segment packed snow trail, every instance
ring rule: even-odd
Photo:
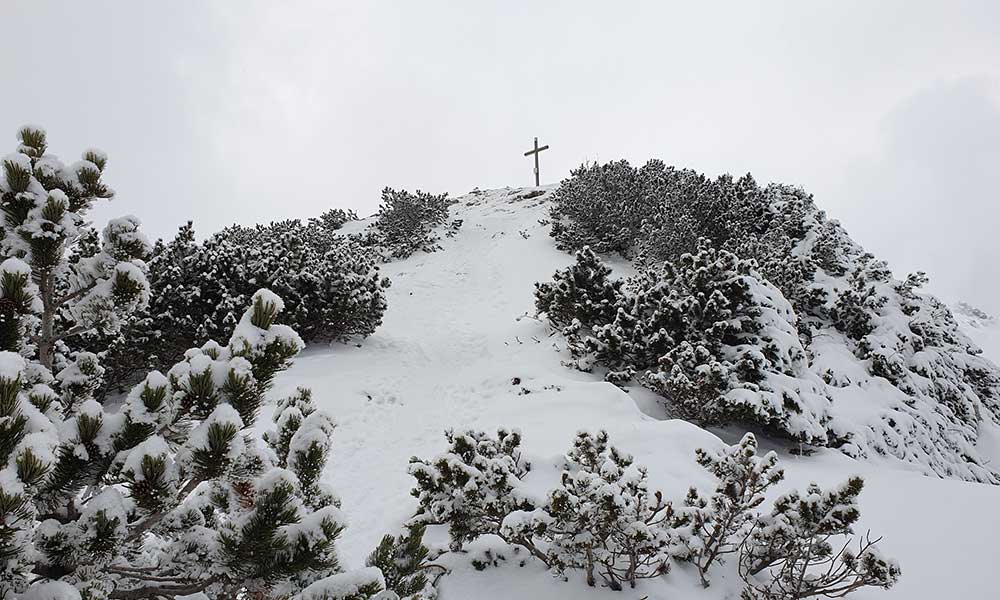
[[[464,195],[451,209],[450,218],[464,220],[455,237],[441,237],[442,249],[383,266],[392,281],[384,323],[374,335],[356,345],[315,346],[307,349],[277,381],[271,398],[283,397],[299,386],[312,387],[317,404],[338,420],[326,476],[340,497],[349,525],[339,544],[346,566],[359,566],[384,533],[395,533],[416,507],[407,467],[410,456],[431,457],[443,449],[446,428],[495,430],[499,426],[521,428],[524,450],[535,465],[526,482],[540,494],[557,485],[559,460],[577,429],[607,429],[613,442],[649,468],[650,483],[678,502],[692,484],[708,490],[713,483],[694,461],[694,448],[720,446],[719,437],[686,422],[662,419],[653,395],[640,388],[626,393],[594,376],[564,367],[563,340],[533,318],[533,286],[572,262],[573,256],[557,250],[548,234],[548,186],[540,197],[527,198],[534,189],[508,189]],[[898,464],[857,463],[834,451],[819,451],[811,457],[796,457],[774,444],[788,475],[776,493],[814,481],[831,486],[858,472],[866,476],[861,525],[884,537],[881,548],[902,563],[904,577],[892,591],[866,590],[851,598],[939,599],[944,597],[991,598],[985,581],[993,563],[987,546],[1000,535],[1000,488],[924,477]],[[642,583],[636,590],[621,592],[586,588],[582,580],[558,581],[530,561],[520,570],[516,559],[499,568],[476,573],[465,556],[452,557],[453,572],[442,580],[441,599],[492,598],[738,598],[741,586],[731,563],[725,566],[707,593],[685,567],[677,565],[667,577]],[[350,232],[366,226],[363,220],[346,226]],[[719,432],[731,444],[739,432]],[[612,264],[618,273],[627,272],[628,264]]]

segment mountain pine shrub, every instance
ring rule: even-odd
[[[703,585],[709,586],[708,573],[714,565],[722,563],[728,555],[737,553],[755,517],[754,511],[765,499],[764,492],[784,478],[783,470],[777,467],[778,458],[772,450],[763,457],[757,457],[757,442],[752,433],[746,433],[738,445],[728,446],[717,452],[710,452],[700,448],[696,452],[696,461],[718,480],[717,486],[710,496],[706,497],[695,488],[690,489],[684,503],[683,522],[691,528],[686,539],[691,547],[686,559],[696,565]]]
[[[623,297],[613,318],[564,331],[578,368],[605,368],[608,381],[623,384],[637,378],[665,394],[684,400],[675,404],[689,418],[703,422],[749,420],[808,442],[834,446],[853,457],[890,456],[919,466],[926,474],[992,483],[1000,483],[1000,475],[982,451],[979,437],[984,425],[1000,421],[1000,371],[960,330],[948,307],[919,289],[927,280],[921,273],[897,280],[887,265],[865,251],[800,188],[782,184],[758,185],[751,176],[709,178],[688,169],[676,169],[654,160],[639,168],[620,162],[580,167],[553,192],[552,233],[559,248],[574,251],[587,246],[599,252],[617,252],[632,258],[640,270],[653,270],[622,284]],[[712,305],[710,296],[678,308],[670,291],[657,290],[654,285],[684,267],[684,256],[699,256],[706,242],[718,254],[729,253],[751,264],[752,295],[762,300],[765,335],[747,334],[736,346],[715,344],[674,336],[680,326],[659,326],[660,321],[699,321],[679,308]],[[872,387],[880,389],[866,409],[841,411],[838,399]]]
[[[622,384],[636,376],[647,387],[663,396],[667,407],[681,417],[705,424],[752,423],[813,444],[831,441],[826,427],[828,401],[819,378],[809,373],[806,354],[798,337],[794,312],[778,290],[761,280],[752,263],[724,250],[717,250],[703,237],[695,254],[683,254],[673,263],[665,263],[660,270],[648,270],[624,283],[610,278],[610,270],[588,249],[581,250],[574,265],[556,274],[553,282],[536,285],[536,307],[554,327],[562,326],[578,368],[588,370],[597,365],[607,369],[606,380]],[[805,379],[796,389],[786,384],[792,378]]]
[[[659,491],[649,491],[646,470],[633,464],[632,458],[611,445],[606,432],[579,432],[566,456],[559,484],[543,500],[533,499],[521,480],[527,469],[520,455],[520,436],[502,429],[495,438],[481,432],[446,433],[450,449],[432,460],[411,459],[411,472],[417,481],[413,493],[421,503],[412,525],[445,524],[452,533],[454,552],[481,536],[494,535],[515,549],[522,549],[557,574],[582,573],[588,585],[601,584],[615,591],[635,586],[639,580],[668,575],[673,561],[692,563],[707,587],[710,573],[731,556],[736,557],[738,575],[747,583],[742,597],[748,600],[794,600],[824,597],[843,597],[863,587],[891,588],[902,573],[896,561],[883,556],[868,535],[853,551],[850,528],[860,516],[857,501],[863,482],[857,477],[834,489],[825,491],[812,483],[804,495],[792,490],[777,499],[768,513],[758,512],[767,491],[784,477],[774,452],[758,457],[756,438],[748,432],[738,444],[715,451],[696,450],[696,459],[718,482],[707,497],[693,487],[677,508]],[[369,564],[384,562],[401,546],[413,546],[415,556],[424,556],[415,539],[386,537]],[[479,567],[500,561],[498,552],[474,560]],[[401,557],[395,564],[409,564]]]
[[[444,567],[430,562],[431,552],[423,543],[425,525],[412,525],[402,534],[397,536],[387,535],[383,537],[379,544],[366,560],[366,566],[378,568],[383,575],[386,590],[393,592],[402,600],[433,600],[437,597],[436,582],[446,571]]]
[[[453,549],[458,550],[466,543],[485,534],[500,534],[504,518],[513,511],[533,508],[530,499],[520,494],[519,481],[530,471],[530,465],[520,457],[520,432],[500,429],[495,437],[476,431],[458,432],[446,431],[448,450],[429,460],[423,460],[415,457],[410,460],[409,472],[417,482],[411,493],[418,499],[419,507],[411,525],[447,524]]]
[[[414,194],[404,190],[397,191],[387,187],[382,192],[382,201],[374,223],[361,238],[364,245],[377,247],[385,260],[405,258],[420,250],[430,252],[436,250],[438,238],[434,233],[435,228],[446,224],[450,203],[446,194],[434,195],[417,190]]]
[[[531,547],[536,553],[539,546],[546,547],[546,564],[558,574],[576,568],[583,571],[588,585],[595,586],[597,576],[612,590],[621,590],[625,584],[634,588],[638,580],[660,576],[668,571],[678,540],[674,527],[674,514],[670,503],[664,500],[661,492],[648,490],[646,469],[633,466],[632,457],[611,446],[606,431],[595,433],[578,432],[571,449],[565,456],[565,465],[559,487],[551,491],[544,506],[532,513],[511,515],[504,523],[505,536],[512,539],[531,540]]]
[[[857,499],[864,485],[861,477],[852,477],[842,485],[826,491],[815,484],[810,485],[805,494],[793,490],[776,500],[770,513],[757,517],[740,553],[740,573],[746,582],[745,599],[790,600],[843,597],[863,587],[891,588],[902,573],[896,561],[883,555],[869,534],[859,540],[855,550],[851,527],[860,517]]]
[[[548,320],[557,327],[566,327],[577,321],[581,327],[607,323],[615,317],[620,292],[621,282],[611,278],[611,271],[589,247],[585,246],[576,253],[576,259],[574,264],[554,274],[551,282],[536,283],[535,302],[537,311],[546,315]]]
[[[321,218],[304,225],[295,219],[251,228],[232,226],[198,244],[190,223],[180,228],[173,241],[156,243],[149,265],[149,280],[152,291],[148,308],[138,312],[122,332],[115,336],[95,336],[87,342],[92,352],[99,353],[107,372],[101,393],[112,393],[128,388],[146,369],[165,369],[181,358],[186,348],[223,335],[235,325],[241,309],[259,286],[270,288],[285,300],[285,322],[297,330],[307,343],[343,341],[355,336],[369,336],[380,325],[387,306],[385,292],[390,280],[381,275],[375,256],[356,242],[335,232],[327,219]]]

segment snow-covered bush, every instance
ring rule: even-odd
[[[608,252],[615,251],[625,253],[631,248],[645,212],[642,201],[647,196],[639,184],[639,174],[624,160],[602,165],[583,165],[571,173],[571,178],[564,180],[554,196],[554,207],[552,211],[552,234],[561,250],[578,250],[588,245],[598,252]]]
[[[118,337],[95,337],[88,342],[90,350],[102,353],[108,392],[130,386],[140,374],[149,368],[164,369],[178,360],[189,346],[224,335],[233,327],[241,309],[259,285],[270,288],[285,299],[284,321],[297,330],[306,342],[327,342],[372,334],[380,324],[386,308],[385,291],[390,281],[381,275],[375,256],[356,242],[336,233],[322,217],[303,226],[299,221],[287,221],[251,228],[232,226],[198,244],[190,223],[183,226],[171,242],[158,242],[149,263],[149,279],[152,293],[149,305]]]
[[[888,589],[897,582],[901,572],[897,562],[882,555],[869,536],[859,542],[858,551],[852,550],[851,527],[860,516],[857,500],[864,484],[860,477],[853,477],[836,489],[824,490],[812,483],[804,495],[794,490],[779,497],[766,515],[755,511],[765,501],[765,492],[784,478],[774,451],[758,458],[756,438],[748,432],[739,444],[711,452],[700,449],[695,452],[698,463],[714,475],[718,482],[709,499],[692,487],[675,523],[684,527],[682,537],[688,544],[688,553],[680,558],[696,564],[703,583],[707,587],[709,570],[731,554],[738,554],[738,572],[747,585],[742,596],[745,600],[793,600],[815,597],[843,597],[863,587],[873,586]]]
[[[117,333],[132,314],[146,306],[149,296],[145,259],[151,246],[140,231],[138,218],[128,216],[110,221],[98,235],[85,218],[96,201],[113,198],[114,193],[101,179],[108,158],[99,150],[87,150],[79,161],[67,166],[48,152],[46,134],[41,128],[26,126],[18,131],[18,151],[3,158],[0,182],[0,209],[5,217],[0,224],[0,294],[0,338],[4,350],[17,352],[34,359],[41,368],[23,375],[31,382],[49,386],[63,396],[63,403],[74,402],[74,394],[91,385],[101,372],[92,354],[71,354],[65,342],[88,332]]]
[[[778,498],[769,514],[758,516],[753,524],[751,533],[742,545],[739,559],[741,575],[748,584],[743,598],[766,600],[794,600],[819,597],[842,597],[862,587],[877,587],[888,589],[898,581],[901,571],[896,561],[883,555],[874,541],[867,534],[853,549],[852,526],[860,516],[857,500],[863,486],[862,478],[852,477],[847,482],[831,490],[824,490],[812,483],[804,495],[795,490]]]
[[[341,229],[343,225],[349,222],[358,220],[359,218],[355,211],[351,210],[337,209],[329,209],[317,217],[309,219],[309,225],[314,226],[320,229],[332,231]]]
[[[927,474],[996,483],[1000,475],[982,452],[979,434],[1000,424],[1000,372],[960,330],[948,307],[918,289],[927,279],[920,273],[896,280],[888,266],[855,243],[837,221],[829,219],[805,190],[782,184],[758,185],[751,176],[710,178],[652,161],[638,170],[623,162],[580,168],[553,193],[552,232],[561,248],[575,250],[587,245],[598,251],[615,251],[634,257],[639,268],[659,270],[664,260],[676,271],[684,269],[684,255],[698,256],[704,238],[720,257],[730,253],[749,265],[751,295],[761,302],[762,334],[745,334],[734,347],[724,343],[721,354],[708,344],[674,335],[673,319],[697,323],[690,313],[678,312],[669,291],[657,290],[644,274],[622,285],[625,297],[612,320],[575,330],[562,326],[579,367],[603,366],[610,382],[622,383],[662,365],[644,382],[691,407],[714,406],[725,410],[693,413],[695,419],[754,420],[809,442],[837,446],[851,456],[885,455],[919,465]],[[714,300],[707,294],[688,306],[708,309]]]
[[[795,313],[781,292],[760,278],[752,264],[727,251],[716,251],[702,238],[697,254],[684,254],[675,262],[662,283],[670,290],[679,316],[671,319],[681,327],[668,333],[677,345],[659,358],[659,368],[645,377],[646,385],[665,396],[681,414],[705,423],[752,422],[810,443],[825,443],[830,440],[826,426],[828,401],[821,381],[809,371],[806,353],[797,334]]]
[[[718,479],[718,484],[708,499],[692,487],[685,499],[681,522],[690,529],[685,539],[690,546],[686,559],[696,565],[703,584],[707,587],[709,583],[708,574],[713,566],[723,562],[726,556],[738,552],[755,516],[754,510],[763,502],[766,490],[783,479],[783,470],[777,467],[777,456],[773,451],[761,458],[757,456],[757,442],[753,434],[747,433],[737,445],[714,452],[698,449],[696,453],[696,461]]]
[[[387,306],[383,292],[390,282],[381,275],[374,257],[355,242],[343,236],[331,235],[334,230],[325,228],[315,222],[304,226],[297,221],[287,221],[229,234],[233,239],[242,241],[239,245],[246,255],[246,271],[250,280],[269,287],[287,299],[288,322],[308,341],[342,340],[353,335],[369,336],[380,324]]]
[[[421,501],[413,525],[438,524],[450,527],[454,550],[481,536],[493,535],[517,550],[523,550],[563,578],[571,571],[582,572],[588,585],[595,586],[599,580],[613,591],[635,586],[638,580],[666,575],[675,560],[694,564],[704,585],[709,586],[709,573],[731,555],[738,555],[736,571],[747,583],[744,599],[789,600],[812,597],[842,597],[865,586],[890,588],[901,576],[897,562],[883,556],[867,536],[856,553],[850,547],[851,526],[859,517],[857,498],[863,484],[858,477],[833,490],[824,491],[812,483],[804,496],[795,490],[780,497],[767,515],[757,512],[769,488],[784,478],[774,451],[758,457],[756,438],[748,432],[739,444],[714,451],[696,450],[696,461],[717,479],[716,486],[708,497],[692,487],[678,509],[661,492],[648,490],[646,469],[633,464],[632,458],[611,445],[606,432],[579,432],[566,456],[559,484],[542,500],[532,499],[521,479],[527,470],[520,456],[520,437],[502,429],[496,438],[477,431],[458,436],[448,431],[449,450],[430,461],[411,459],[411,472],[418,481],[413,493]],[[386,537],[368,564],[394,563],[402,568],[392,579],[403,582],[401,574],[417,572],[427,554],[420,542],[422,531],[407,538]],[[501,553],[492,551],[473,562],[477,569],[502,560]],[[413,562],[400,553],[405,547],[412,548]],[[420,578],[413,589],[427,584]]]
[[[703,237],[695,254],[684,254],[658,271],[649,270],[623,284],[610,279],[610,271],[589,249],[578,253],[576,265],[555,275],[556,284],[538,284],[535,304],[553,325],[574,324],[563,328],[579,368],[589,369],[595,363],[608,369],[607,380],[619,383],[638,375],[643,384],[660,394],[674,414],[701,423],[754,423],[814,444],[830,441],[826,428],[828,400],[823,393],[823,382],[809,372],[806,354],[797,335],[795,315],[779,291],[760,279],[752,264],[726,251],[717,251]],[[795,386],[787,385],[790,379],[802,379]]]
[[[892,391],[891,401],[886,407],[873,407],[874,417],[855,425],[853,440],[843,449],[854,456],[887,455],[921,465],[930,474],[996,483],[1000,477],[977,446],[981,430],[1000,421],[1000,370],[961,332],[952,312],[935,297],[919,292],[927,277],[918,272],[900,280],[893,277],[890,268],[857,245],[837,222],[829,220],[801,190],[773,184],[766,189],[770,204],[781,218],[797,224],[793,228],[802,232],[791,253],[816,265],[812,279],[803,289],[806,300],[795,307],[807,333],[808,348],[823,377],[837,387],[849,387],[856,368],[833,355],[828,340],[836,339],[878,383]],[[835,417],[837,394],[833,389]]]
[[[632,458],[609,445],[607,433],[579,433],[567,455],[560,486],[549,493],[544,501],[536,501],[523,487],[521,480],[530,467],[520,457],[520,435],[501,429],[495,438],[481,432],[446,433],[449,450],[431,460],[412,459],[410,471],[418,483],[412,492],[421,503],[412,524],[447,524],[453,541],[452,550],[460,550],[463,544],[485,535],[494,535],[510,545],[522,548],[558,574],[578,568],[584,571],[589,585],[595,585],[597,576],[614,589],[621,589],[623,584],[634,586],[637,580],[666,573],[673,550],[679,548],[679,540],[673,533],[674,515],[670,504],[664,501],[661,493],[648,491],[645,470],[632,465]]]
[[[547,319],[555,326],[564,327],[571,325],[575,321],[579,322],[578,326],[589,326],[610,322],[615,317],[621,283],[610,277],[611,271],[589,247],[585,246],[576,253],[576,260],[574,264],[554,274],[551,282],[535,283],[535,305],[538,312],[545,314]]]
[[[697,240],[703,237],[710,239],[715,247],[722,247],[724,240],[761,230],[758,218],[762,213],[757,197],[760,191],[753,178],[748,175],[736,180],[727,175],[714,180],[689,169],[669,167],[659,160],[651,160],[638,169],[624,160],[601,164],[584,165],[573,171],[553,194],[552,233],[560,249],[577,250],[588,244],[599,253],[614,252],[656,262],[672,259],[696,250]]]
[[[413,525],[447,524],[454,549],[460,549],[463,544],[486,534],[500,534],[504,518],[513,511],[533,508],[530,499],[520,493],[519,483],[531,466],[520,457],[520,432],[500,429],[495,438],[483,432],[469,431],[462,433],[449,430],[445,433],[449,449],[430,460],[423,460],[415,457],[410,460],[409,472],[416,480],[416,487],[411,491],[420,504],[417,513],[412,521]]]
[[[109,412],[91,398],[69,407],[55,402],[50,389],[30,383],[28,363],[16,353],[0,352],[0,548],[4,558],[0,597],[27,591],[29,598],[173,598],[203,592],[213,597],[285,598],[340,570],[334,543],[344,525],[331,492],[318,480],[328,454],[333,421],[312,407],[308,394],[302,391],[280,404],[275,419],[279,431],[262,439],[253,428],[261,400],[275,374],[302,348],[302,341],[290,327],[274,323],[283,302],[269,290],[256,293],[225,347],[212,341],[191,350],[165,375],[153,371],[129,393],[119,411]],[[374,570],[364,584],[372,594],[381,589],[381,579]]]
[[[607,432],[578,432],[571,449],[565,456],[566,462],[559,487],[550,492],[545,504],[539,510],[513,513],[504,520],[503,537],[519,541],[537,555],[545,547],[545,564],[559,574],[571,569],[584,570],[588,585],[595,586],[597,575],[612,590],[621,590],[624,584],[634,587],[637,580],[656,577],[666,573],[680,541],[675,529],[673,509],[659,491],[649,492],[645,468],[634,467],[632,458],[609,444]]]
[[[382,201],[374,223],[360,239],[366,245],[378,248],[386,260],[407,257],[419,250],[430,252],[437,248],[436,243],[438,239],[434,234],[434,229],[446,223],[450,202],[446,194],[435,195],[419,191],[413,193],[403,190],[397,191],[387,187],[382,192]]]

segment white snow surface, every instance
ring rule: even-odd
[[[955,316],[963,331],[982,349],[985,356],[994,362],[1000,364],[1000,321],[995,317],[981,319],[955,311]]]
[[[384,533],[395,533],[417,507],[407,466],[410,456],[431,457],[445,449],[444,428],[496,430],[500,425],[522,430],[522,450],[534,466],[524,483],[540,495],[557,485],[560,460],[577,430],[607,429],[614,443],[648,468],[650,484],[678,503],[692,484],[708,491],[714,482],[694,461],[694,449],[738,443],[742,430],[708,431],[683,421],[665,419],[652,393],[637,387],[625,392],[595,376],[562,366],[567,357],[562,339],[533,317],[533,285],[573,262],[573,256],[555,249],[546,224],[550,186],[542,197],[523,198],[532,188],[494,190],[460,197],[449,217],[465,221],[455,237],[442,237],[440,250],[385,265],[381,270],[392,279],[384,323],[372,336],[356,344],[308,347],[276,382],[272,399],[293,393],[298,386],[312,387],[317,405],[338,421],[325,478],[339,495],[348,527],[338,546],[344,566],[358,568]],[[899,560],[904,573],[892,590],[862,590],[851,599],[992,599],[992,541],[1000,537],[1000,487],[927,477],[899,461],[854,460],[834,450],[820,450],[807,457],[791,455],[787,446],[759,436],[762,452],[776,450],[787,477],[769,496],[815,482],[828,487],[859,473],[867,482],[861,497],[862,518],[855,533],[884,536],[879,549]],[[539,563],[506,551],[497,539],[482,538],[469,547],[470,553],[439,558],[452,569],[441,581],[442,600],[519,598],[572,599],[738,598],[741,587],[732,559],[714,574],[711,588],[702,589],[695,574],[679,564],[665,577],[641,582],[636,589],[619,592],[587,587],[577,575],[564,582],[549,575]],[[489,546],[514,559],[479,573],[471,567],[470,559]],[[436,544],[445,542],[446,533],[434,529],[427,537]],[[627,274],[631,266],[610,261],[616,272]],[[344,226],[347,233],[367,224],[364,220]],[[980,344],[987,346],[984,336],[969,332]]]
[[[0,351],[0,379],[4,379],[12,382],[20,377],[24,370],[26,365],[24,358],[20,355],[14,352],[4,351]]]
[[[76,588],[69,584],[59,581],[52,581],[35,586],[29,591],[21,595],[21,600],[79,600],[81,597]]]

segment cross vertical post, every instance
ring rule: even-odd
[[[549,148],[548,144],[539,148],[538,143],[538,138],[534,137],[534,148],[524,153],[524,156],[534,155],[534,170],[536,187],[540,186],[539,165],[539,159],[538,154],[543,151]]]

